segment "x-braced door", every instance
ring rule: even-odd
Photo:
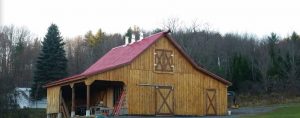
[[[207,89],[206,92],[206,114],[209,115],[217,115],[216,106],[216,90],[214,89]]]
[[[156,86],[155,89],[155,100],[156,104],[155,105],[155,109],[156,115],[173,115],[174,113],[174,106],[172,105],[174,105],[173,101],[174,103],[174,98],[173,87],[171,86]]]

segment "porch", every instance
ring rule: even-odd
[[[78,117],[85,116],[92,117],[98,115],[119,115],[127,114],[127,105],[125,95],[126,87],[124,83],[119,81],[109,81],[97,80],[89,84],[84,82],[69,84],[71,85],[66,85],[61,87],[60,96],[60,109],[59,107],[60,113],[56,114],[60,118]]]

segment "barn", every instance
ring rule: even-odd
[[[169,31],[164,31],[152,35],[129,43],[116,47],[112,49],[82,73],[56,81],[48,83],[44,86],[47,90],[47,117],[59,117],[92,116],[101,113],[117,115],[173,115],[194,116],[217,115],[226,115],[227,111],[227,87],[231,85],[230,82],[198,66],[183,50],[169,34]]]

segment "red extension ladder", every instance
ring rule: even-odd
[[[125,99],[125,95],[126,93],[124,89],[121,94],[121,98],[120,96],[119,99],[117,103],[116,103],[114,108],[113,113],[112,115],[117,116],[119,115],[120,111]]]

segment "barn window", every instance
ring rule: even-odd
[[[173,60],[174,56],[173,51],[169,50],[161,49],[155,49],[155,51],[154,55],[155,59],[154,68],[156,72],[173,72],[174,70],[174,65]]]

